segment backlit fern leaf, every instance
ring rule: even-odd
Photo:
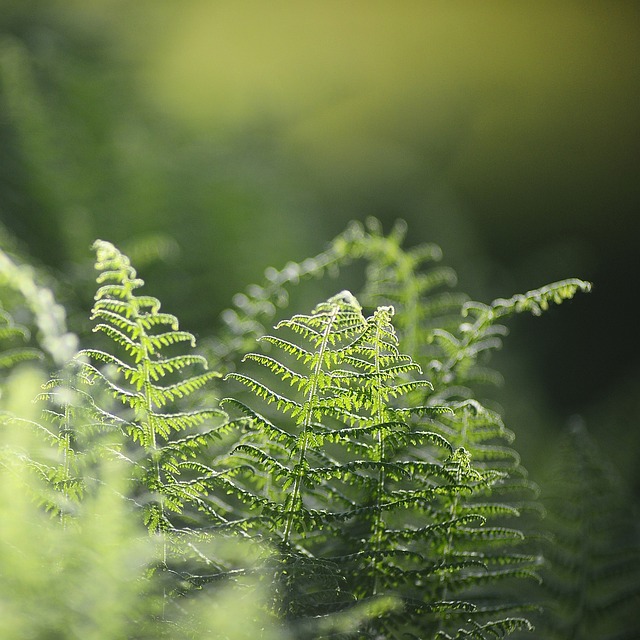
[[[230,372],[226,379],[239,381],[268,405],[274,403],[281,413],[277,429],[266,426],[277,422],[273,417],[268,421],[234,400],[244,414],[259,420],[258,432],[251,430],[234,453],[256,468],[259,478],[267,471],[264,483],[254,476],[245,480],[258,494],[259,501],[248,504],[268,515],[270,525],[280,523],[280,537],[285,545],[292,545],[293,559],[302,547],[305,553],[334,562],[336,575],[345,581],[342,591],[362,600],[400,592],[408,598],[414,595],[418,580],[463,570],[476,560],[425,561],[419,570],[412,565],[422,557],[415,544],[434,523],[430,505],[443,496],[466,490],[465,481],[454,475],[444,464],[420,458],[423,447],[443,447],[452,450],[445,438],[411,421],[412,408],[399,406],[395,402],[430,389],[430,383],[409,377],[421,371],[417,364],[399,350],[390,307],[381,307],[365,321],[355,300],[345,293],[318,307],[311,316],[297,315],[277,327],[291,330],[305,346],[293,348],[290,340],[268,337],[263,340],[292,357],[306,372],[299,373],[273,356],[251,355],[244,359],[269,371],[271,375],[297,388],[296,400],[280,395],[253,377]],[[391,543],[396,526],[405,526],[404,546]],[[409,515],[426,518],[427,526],[408,528]],[[420,406],[419,415],[451,410]],[[370,623],[370,630],[384,631],[386,623]],[[404,630],[419,627],[417,618],[402,626]],[[282,423],[282,418],[295,405],[296,411]],[[324,443],[339,444],[330,454]],[[291,438],[287,450],[277,443]],[[363,539],[358,552],[354,547],[358,536]],[[288,437],[279,436],[285,424]],[[265,498],[274,502],[265,510]],[[400,450],[406,457],[396,458],[395,453]],[[340,502],[331,501],[336,495],[342,498]],[[332,523],[346,522],[337,529]],[[451,610],[463,605],[453,603]]]
[[[170,530],[176,527],[170,513],[181,514],[186,506],[207,512],[205,495],[207,482],[199,477],[197,468],[187,462],[196,458],[207,442],[217,437],[223,425],[207,426],[211,421],[219,423],[225,414],[217,408],[201,408],[197,405],[182,411],[177,405],[178,401],[189,399],[220,374],[208,370],[206,360],[197,354],[165,354],[166,350],[185,343],[195,347],[195,336],[179,328],[177,317],[160,311],[161,304],[156,298],[136,293],[144,283],[137,275],[128,258],[110,243],[99,240],[95,243],[98,288],[91,318],[96,321],[93,331],[101,333],[108,339],[110,347],[83,349],[78,357],[85,375],[93,382],[99,382],[111,397],[130,409],[119,426],[141,449],[146,459],[136,461],[135,468],[143,489],[156,496],[147,501],[146,520],[151,530]],[[190,373],[195,366],[205,370],[199,373]],[[182,432],[193,435],[180,439],[176,436]],[[168,456],[162,454],[165,447],[171,452]]]
[[[400,380],[385,392],[388,411],[394,396],[405,398],[416,416],[425,415],[434,421],[433,428],[445,442],[450,442],[454,452],[430,451],[435,441],[399,440],[394,429],[387,431],[389,451],[401,458],[409,452],[414,456],[429,455],[453,472],[458,452],[470,456],[479,477],[465,479],[469,491],[442,497],[432,517],[447,519],[447,513],[471,513],[475,503],[489,522],[483,526],[451,527],[440,547],[440,553],[455,553],[454,547],[487,554],[485,577],[476,576],[477,584],[493,580],[505,583],[503,596],[509,588],[506,574],[497,567],[507,556],[489,555],[490,549],[501,544],[512,546],[525,539],[521,532],[506,525],[523,511],[536,509],[537,486],[530,482],[512,445],[514,434],[504,424],[501,416],[478,400],[476,386],[501,382],[500,375],[485,365],[488,354],[500,346],[507,329],[499,322],[512,314],[527,311],[538,314],[550,305],[570,298],[578,291],[588,291],[590,284],[576,279],[563,281],[507,299],[500,299],[489,305],[467,302],[464,295],[439,292],[440,288],[455,285],[453,270],[431,264],[441,258],[441,251],[431,244],[404,250],[405,225],[399,224],[386,236],[376,221],[370,220],[365,228],[356,224],[339,236],[325,253],[300,265],[290,264],[281,271],[270,270],[265,287],[252,287],[238,299],[238,307],[226,317],[240,333],[244,322],[257,337],[264,333],[263,324],[287,298],[286,287],[304,277],[335,271],[354,260],[366,261],[366,282],[362,299],[376,305],[394,304],[396,312],[394,322],[400,334],[400,344],[428,374],[436,389],[434,394],[414,380]],[[348,346],[347,353],[331,352],[335,361],[324,363],[334,368],[333,383],[326,387],[333,395],[327,401],[329,414],[346,425],[343,439],[332,436],[326,441],[340,442],[353,454],[371,456],[372,405],[368,386],[373,378],[370,364]],[[538,558],[514,550],[511,557],[523,567],[512,575],[534,576]],[[501,627],[500,617],[492,620],[488,607],[480,606],[472,624],[509,630],[509,623]],[[284,346],[293,357],[308,363],[308,353],[293,340]],[[464,580],[449,580],[450,593],[473,585],[473,575]],[[447,629],[468,623],[449,615]],[[292,326],[292,330],[312,335],[313,328]],[[412,372],[399,365],[395,372],[405,377]],[[406,420],[407,414],[398,413],[395,419]],[[265,341],[272,343],[282,338],[266,337]],[[461,626],[460,634],[472,627]],[[303,381],[290,375],[289,380]]]
[[[550,303],[559,304],[574,297],[577,292],[587,292],[591,290],[591,283],[576,278],[572,278],[550,284],[540,288],[516,295],[508,299],[497,299],[492,302],[490,309],[491,317],[498,318],[513,314],[528,311],[535,315],[539,315],[549,308]]]
[[[429,364],[437,390],[432,400],[449,403],[455,410],[455,417],[443,415],[438,421],[439,431],[460,451],[465,451],[484,478],[472,493],[455,496],[447,506],[449,514],[473,513],[477,502],[478,513],[486,516],[491,523],[501,523],[519,515],[522,508],[535,508],[536,487],[528,481],[518,455],[509,445],[514,435],[504,426],[501,416],[474,398],[479,358],[499,346],[506,329],[497,322],[511,314],[526,311],[538,313],[552,303],[571,297],[579,290],[589,290],[589,284],[578,280],[568,280],[506,300],[498,300],[490,305],[467,303],[462,312],[471,320],[461,322],[458,331],[437,330],[433,332],[434,343],[441,348],[441,355]],[[474,596],[472,601],[479,605],[476,613],[458,621],[460,637],[485,637],[484,632],[499,628],[501,634],[511,633],[512,626],[503,624],[489,603],[499,601],[504,607],[507,601],[506,590],[513,579],[531,578],[537,581],[537,556],[518,550],[520,541],[527,540],[520,531],[503,525],[467,527],[452,531],[444,541],[443,554],[471,549],[486,563],[483,572],[470,574],[463,580],[446,580],[443,595],[457,592],[482,593],[482,597]],[[513,600],[512,612],[526,611],[527,605]],[[441,632],[450,633],[449,626],[441,622]],[[505,563],[514,565],[512,569],[504,570]]]
[[[300,314],[280,323],[276,330],[289,332],[305,342],[298,348],[292,341],[275,337],[266,337],[264,342],[281,350],[284,355],[293,357],[304,371],[296,372],[293,368],[280,362],[277,357],[251,353],[246,356],[246,361],[269,372],[274,378],[293,383],[295,389],[276,391],[254,377],[238,373],[229,373],[226,379],[240,382],[268,406],[273,403],[280,417],[267,420],[242,403],[229,399],[229,404],[234,404],[246,415],[258,420],[257,427],[261,432],[250,428],[236,449],[236,455],[241,453],[249,460],[269,460],[283,454],[277,445],[274,457],[270,453],[278,442],[289,442],[288,460],[279,460],[278,482],[273,485],[269,498],[286,505],[278,535],[286,546],[304,531],[302,523],[309,513],[304,496],[311,480],[310,461],[317,464],[325,455],[318,449],[317,422],[328,419],[331,413],[330,404],[325,403],[332,378],[326,364],[333,359],[327,356],[355,339],[363,329],[365,322],[358,303],[347,291],[318,306],[308,317]],[[335,426],[330,421],[327,425],[328,430]],[[287,396],[291,391],[295,391],[292,398]],[[336,420],[335,414],[330,418]]]
[[[236,406],[251,422],[230,460],[235,465],[238,459],[256,469],[256,473],[239,479],[249,491],[247,505],[265,516],[267,520],[254,520],[253,525],[267,526],[261,533],[279,540],[283,550],[284,594],[283,614],[294,616],[306,608],[307,615],[339,609],[353,602],[355,590],[348,573],[332,556],[345,551],[334,546],[339,539],[350,546],[354,542],[342,524],[371,509],[358,503],[360,491],[370,484],[382,461],[350,459],[354,452],[366,452],[371,448],[366,442],[358,443],[357,438],[364,435],[371,440],[372,420],[364,420],[357,412],[368,400],[353,393],[363,380],[354,368],[344,369],[356,356],[361,358],[366,346],[361,340],[368,326],[357,300],[346,291],[319,305],[309,316],[299,314],[277,325],[278,333],[286,331],[295,338],[265,337],[263,342],[292,362],[283,365],[276,354],[267,356],[248,354],[246,362],[266,370],[271,377],[287,386],[289,390],[276,392],[251,377],[237,373],[228,374],[227,379],[241,382],[268,405],[275,406],[278,411],[267,419],[237,400],[227,399],[227,404]],[[325,567],[324,572],[304,574],[313,593],[320,589],[326,594],[316,602],[301,603],[296,596],[303,574],[290,574],[303,561],[310,566]],[[415,468],[392,467],[390,462],[388,473],[405,476],[416,472]],[[369,372],[364,377],[371,385],[374,379]],[[355,421],[359,421],[359,428],[348,426]]]

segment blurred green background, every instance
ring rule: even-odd
[[[505,350],[494,360],[508,381],[498,395],[528,467],[541,465],[554,442],[550,437],[578,413],[635,490],[640,492],[636,458],[640,443],[636,404],[640,395],[640,351],[636,334],[640,183],[640,5],[636,2],[450,2],[353,0],[349,2],[166,0],[3,0],[0,16],[0,218],[33,260],[70,277],[91,263],[90,245],[97,236],[122,246],[159,238],[164,259],[140,269],[150,291],[191,330],[206,336],[235,292],[260,279],[264,268],[315,254],[351,220],[374,215],[388,228],[397,217],[408,221],[410,243],[436,242],[459,275],[459,288],[482,302],[537,287],[573,275],[594,281],[594,291],[540,318],[516,318]],[[78,291],[77,306],[87,310],[91,301]]]

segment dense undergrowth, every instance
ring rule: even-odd
[[[217,333],[197,339],[147,293],[130,260],[108,241],[95,242],[97,281],[89,335],[76,335],[67,328],[65,312],[50,290],[56,286],[8,249],[0,254],[0,371],[2,390],[0,469],[0,636],[10,638],[498,638],[502,637],[631,638],[638,632],[624,608],[638,599],[638,539],[624,499],[582,434],[562,462],[563,482],[549,504],[520,462],[513,433],[488,395],[499,375],[487,366],[491,352],[501,346],[507,317],[521,312],[541,313],[591,286],[573,278],[488,304],[473,302],[455,289],[455,272],[439,265],[440,251],[434,244],[405,248],[402,223],[385,235],[374,220],[352,225],[320,255],[265,272],[265,281],[236,296]],[[363,285],[359,292],[340,290],[311,309],[289,309],[289,293],[313,277],[338,276],[346,266],[361,269]]]

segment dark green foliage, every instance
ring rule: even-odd
[[[638,609],[640,605],[640,533],[638,513],[630,507],[631,500],[615,470],[604,458],[582,424],[576,423],[564,436],[547,493],[549,539],[545,547],[544,591],[546,598],[545,614],[538,623],[540,637],[577,640],[633,639],[640,636]]]
[[[537,603],[525,585],[539,580],[540,555],[532,552],[526,529],[516,524],[521,513],[539,511],[536,485],[528,479],[501,415],[480,392],[500,377],[486,365],[506,330],[500,322],[513,313],[540,312],[590,286],[571,279],[485,306],[448,290],[456,284],[453,270],[433,264],[442,256],[434,245],[403,249],[405,227],[400,223],[386,236],[374,220],[364,227],[355,223],[316,258],[267,272],[265,285],[250,287],[224,316],[225,329],[206,343],[206,350],[226,376],[210,370],[192,335],[151,296],[139,293],[143,283],[127,257],[107,241],[95,242],[98,287],[91,317],[96,335],[93,344],[67,356],[72,341],[63,323],[48,323],[42,287],[8,260],[5,279],[29,312],[45,350],[31,350],[20,344],[29,334],[7,314],[0,316],[0,337],[9,369],[44,351],[59,368],[37,395],[38,419],[3,413],[3,429],[24,427],[47,445],[38,452],[9,447],[0,459],[6,469],[25,467],[38,476],[36,502],[57,516],[62,530],[83,526],[83,508],[105,485],[101,470],[106,461],[118,461],[132,482],[116,491],[147,526],[158,553],[148,563],[147,588],[156,595],[163,634],[184,611],[199,610],[201,589],[223,603],[226,584],[251,601],[257,583],[260,592],[249,623],[301,638],[497,638],[531,630]],[[346,290],[317,305],[309,314],[297,313],[267,328],[288,301],[288,290],[308,276],[334,275],[357,260],[365,262],[363,291],[356,297]],[[224,551],[220,536],[229,541],[245,540],[252,550],[250,563]],[[199,637],[209,637],[196,620],[189,628]],[[224,622],[222,637],[241,637]]]

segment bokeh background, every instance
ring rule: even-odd
[[[640,229],[640,4],[632,1],[442,2],[397,0],[251,1],[180,0],[3,0],[0,15],[0,220],[31,259],[71,282],[91,261],[89,246],[99,236],[123,247],[155,240],[164,258],[141,269],[150,291],[191,330],[203,336],[215,330],[218,316],[235,292],[260,279],[263,269],[318,253],[351,220],[376,215],[388,229],[397,217],[409,222],[409,244],[436,242],[459,275],[459,288],[484,302],[573,276],[594,281],[594,290],[539,318],[515,318],[504,350],[493,360],[508,382],[497,393],[527,467],[542,467],[559,431],[579,416],[636,493],[640,493],[638,404],[640,389],[637,288]],[[91,302],[78,291],[77,308],[88,310]]]

